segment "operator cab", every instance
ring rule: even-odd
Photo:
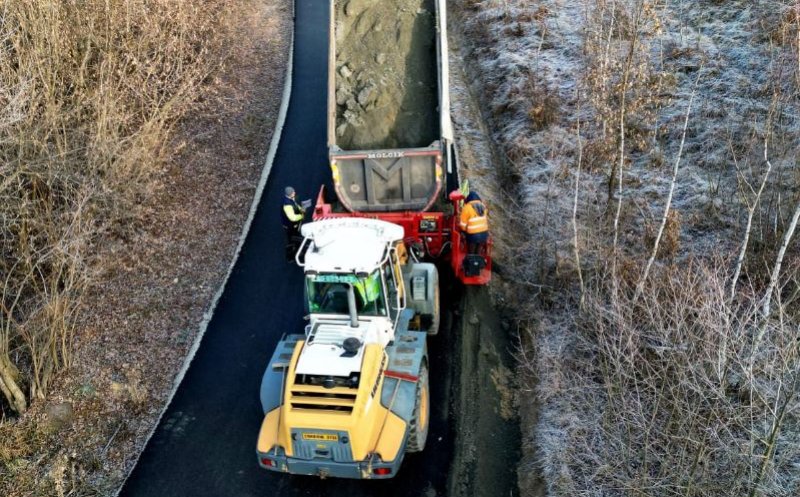
[[[435,266],[428,263],[410,263],[403,240],[404,230],[401,226],[375,219],[361,218],[333,218],[304,225],[301,231],[304,239],[296,262],[304,268],[306,301],[309,323],[306,327],[306,345],[301,353],[297,368],[300,374],[316,374],[335,362],[338,366],[336,376],[347,377],[359,371],[363,346],[375,344],[385,347],[393,342],[402,313],[408,307],[414,311],[414,317],[405,329],[424,330],[433,335],[438,329],[439,316],[438,297],[438,278]],[[361,346],[354,352],[345,351],[344,342],[349,339],[352,345],[356,339]]]
[[[305,268],[305,286],[308,310],[313,320],[317,318],[349,317],[353,328],[361,320],[385,319],[393,323],[404,307],[402,272],[400,266],[405,260],[405,251],[402,243],[403,227],[377,220],[360,218],[340,218],[321,221],[305,225],[302,229],[305,257],[299,264]]]

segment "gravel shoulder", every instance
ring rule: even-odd
[[[111,237],[97,245],[97,268],[111,268],[95,276],[96,283],[82,303],[83,318],[76,331],[74,360],[70,369],[57,380],[47,401],[35,403],[27,414],[4,432],[15,438],[6,449],[19,452],[11,465],[13,488],[0,488],[1,495],[112,495],[132,466],[160,414],[209,305],[230,264],[255,193],[280,106],[292,26],[291,3],[267,0],[236,4],[240,41],[230,49],[225,70],[210,76],[200,109],[180,124],[168,146],[178,150],[162,178],[159,193],[144,202],[133,237]]]

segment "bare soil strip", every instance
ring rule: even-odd
[[[487,203],[491,212],[491,228],[495,236],[495,266],[498,270],[489,288],[465,288],[459,307],[461,315],[453,332],[457,335],[455,347],[458,367],[455,401],[455,418],[457,438],[448,491],[450,496],[503,496],[524,494],[533,497],[545,495],[545,488],[538,468],[526,452],[534,442],[520,433],[520,410],[524,408],[526,419],[535,417],[536,403],[519,403],[520,394],[531,385],[522,384],[516,370],[517,361],[514,356],[518,341],[510,320],[503,317],[501,295],[509,291],[509,285],[502,279],[501,268],[509,256],[505,235],[512,230],[509,207],[509,189],[504,187],[504,167],[487,127],[480,105],[474,97],[476,76],[466,69],[464,62],[466,46],[460,30],[458,12],[451,12],[449,31],[451,50],[450,64],[451,86],[451,116],[456,133],[461,177],[469,180],[471,188],[479,192]]]
[[[516,395],[518,387],[514,371],[514,361],[509,347],[513,340],[508,323],[503,321],[493,305],[489,289],[485,287],[467,287],[464,292],[460,308],[461,314],[460,325],[452,331],[457,334],[456,347],[459,369],[456,388],[459,393],[455,398],[455,420],[457,437],[448,490],[448,496],[518,496],[517,465],[520,459],[521,445]]]

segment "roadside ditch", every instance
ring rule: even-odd
[[[515,314],[508,308],[521,287],[504,279],[504,268],[516,264],[513,254],[525,232],[515,219],[514,213],[519,204],[518,180],[507,161],[495,147],[476,89],[479,82],[470,72],[467,62],[467,45],[460,30],[458,8],[451,2],[448,6],[449,14],[451,116],[456,134],[461,176],[482,196],[490,210],[490,226],[494,239],[493,263],[496,269],[490,286],[462,288],[456,311],[459,315],[453,330],[458,371],[454,373],[453,400],[456,439],[448,489],[449,496],[545,496],[545,486],[533,454],[533,442],[522,435],[533,430],[521,430],[521,423],[535,423],[537,404],[519,402],[520,394],[530,396],[536,380],[520,370],[517,356],[520,340]]]
[[[488,126],[487,108],[479,99],[481,80],[470,70],[469,43],[462,33],[461,7],[454,2],[448,2],[450,51],[450,84],[452,122],[456,133],[462,179],[469,180],[471,189],[476,190],[487,203],[494,242],[492,283],[487,287],[465,288],[457,311],[462,315],[455,330],[458,371],[454,375],[458,384],[454,386],[454,407],[457,411],[455,430],[457,434],[448,491],[451,496],[525,496],[537,497],[546,495],[546,486],[534,455],[531,425],[536,424],[538,404],[529,400],[535,395],[536,378],[520,367],[519,356],[525,328],[519,323],[520,311],[514,307],[530,289],[519,281],[518,275],[531,276],[535,268],[521,268],[516,253],[530,241],[526,239],[527,227],[520,225],[519,210],[524,203],[518,187],[520,180],[510,160],[502,154],[493,141],[494,132]]]

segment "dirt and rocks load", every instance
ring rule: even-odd
[[[438,138],[438,115],[435,13],[433,0],[341,0],[335,4],[336,70],[336,142],[342,150],[426,147]]]

